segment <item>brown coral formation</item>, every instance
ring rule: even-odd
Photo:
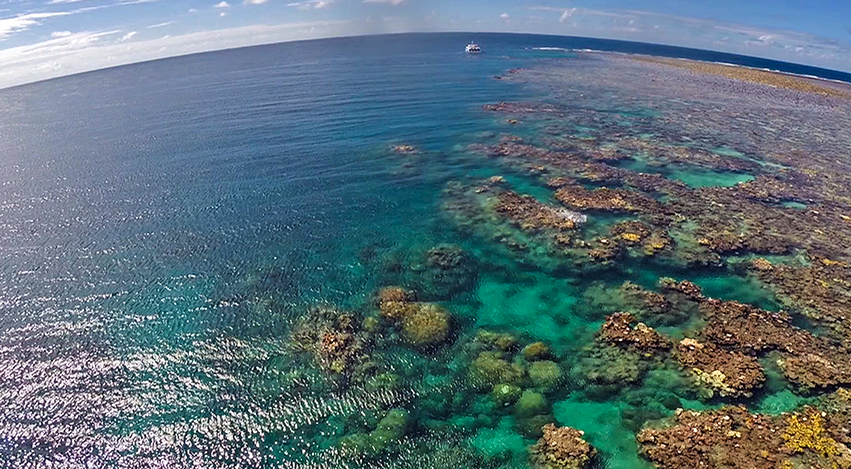
[[[594,343],[590,346],[583,349],[579,363],[579,372],[590,383],[598,386],[622,388],[623,386],[640,382],[648,370],[668,358],[668,352],[672,345],[670,340],[643,323],[638,322],[631,313],[617,313],[607,317],[596,336]]]
[[[589,190],[577,185],[566,185],[559,188],[554,194],[555,198],[568,207],[579,210],[590,210],[616,212],[658,213],[663,211],[661,204],[637,191],[621,189],[600,188]]]
[[[692,469],[705,468],[776,469],[791,453],[785,448],[779,424],[771,417],[750,414],[744,407],[725,407],[719,410],[706,412],[678,411],[672,425],[667,428],[649,428],[640,432],[637,437],[641,454],[661,469]]]
[[[829,388],[841,385],[851,384],[851,363],[848,359],[848,351],[841,345],[792,325],[790,315],[783,313],[772,313],[747,305],[735,302],[724,302],[717,300],[708,300],[701,304],[701,312],[707,319],[707,323],[701,334],[707,340],[730,349],[749,354],[758,354],[774,351],[780,352],[779,363],[787,379],[806,391]]]
[[[602,327],[599,334],[600,339],[609,343],[633,348],[640,351],[653,353],[667,350],[671,348],[671,342],[666,338],[645,324],[637,321],[634,316],[628,313],[618,313],[608,317]]]
[[[848,447],[849,405],[849,392],[841,389],[819,401],[816,407],[806,407],[794,413],[775,416],[751,414],[743,407],[727,407],[705,412],[679,411],[668,425],[646,428],[637,435],[641,454],[661,469],[682,469],[714,467],[768,469],[805,467],[822,469],[851,467],[851,451]]]
[[[677,356],[680,364],[691,373],[696,383],[708,398],[716,394],[722,397],[751,397],[754,390],[762,386],[765,381],[765,377],[762,367],[754,357],[738,352],[729,352],[711,343],[701,343],[691,339],[685,339],[677,345]]]
[[[458,228],[472,235],[486,239],[507,250],[510,255],[535,268],[546,270],[561,271],[580,269],[596,270],[611,268],[622,249],[618,242],[587,233],[582,228],[587,218],[585,214],[541,202],[533,197],[512,192],[503,182],[496,183],[488,181],[473,187],[450,183],[445,190],[447,197],[444,207]]]
[[[630,250],[631,254],[642,256],[651,256],[657,254],[658,252],[672,247],[673,243],[673,239],[668,235],[667,230],[656,228],[643,222],[635,220],[630,220],[614,224],[610,230],[612,237],[622,243],[629,247],[642,248],[638,250]]]
[[[666,277],[659,280],[659,289],[666,295],[673,296],[682,295],[687,299],[692,301],[699,302],[703,300],[704,296],[700,287],[689,281],[685,280],[678,282],[676,280]]]
[[[534,230],[545,228],[560,230],[571,230],[575,228],[580,218],[579,214],[573,214],[568,211],[550,207],[542,204],[530,196],[522,196],[510,191],[499,193],[495,210],[518,224],[522,230]]]
[[[597,450],[583,439],[584,433],[579,430],[568,427],[557,427],[552,424],[548,424],[543,427],[543,435],[539,441],[530,448],[530,462],[532,467],[538,469],[582,469],[589,468],[598,455]]]
[[[757,277],[773,287],[778,293],[783,301],[792,307],[798,308],[815,322],[826,327],[836,335],[839,340],[846,341],[851,340],[851,266],[822,257],[815,259],[812,265],[804,267],[794,267],[786,265],[768,265],[754,261],[752,266]]]

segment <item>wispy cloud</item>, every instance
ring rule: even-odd
[[[401,5],[401,4],[405,2],[405,0],[363,0],[363,3],[380,3],[389,4],[395,6]]]
[[[268,0],[243,0],[243,4],[252,5],[259,5],[264,4],[268,2]]]
[[[55,31],[51,33],[51,38],[59,38],[66,37],[71,35],[73,34],[69,31]]]
[[[168,21],[166,22],[165,22],[154,24],[147,26],[148,29],[153,29],[165,27],[176,23],[176,21]]]
[[[328,8],[333,4],[335,0],[309,0],[305,1],[297,2],[287,4],[288,7],[293,7],[301,10],[320,9]]]
[[[637,10],[614,9],[608,10],[575,7],[533,6],[527,8],[534,11],[552,12],[559,22],[570,28],[570,33],[585,36],[617,39],[636,40],[689,47],[710,48],[729,52],[837,68],[848,70],[851,63],[851,44],[794,31],[765,28],[706,19]]]
[[[562,23],[566,23],[577,10],[577,8],[570,8],[572,9],[564,10],[564,11],[560,17],[559,21]]]
[[[119,38],[118,42],[124,42],[128,41],[138,34],[137,33],[136,31],[132,31],[127,33],[120,38]]]

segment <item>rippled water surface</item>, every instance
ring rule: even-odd
[[[523,467],[542,424],[552,421],[583,429],[611,468],[648,467],[637,455],[633,436],[645,421],[670,415],[674,408],[713,406],[684,389],[674,369],[656,369],[629,395],[585,388],[576,366],[609,309],[589,307],[588,293],[629,280],[652,289],[660,276],[689,277],[710,295],[777,309],[774,297],[757,287],[745,287],[730,271],[671,271],[637,262],[620,269],[594,274],[544,262],[544,247],[510,255],[500,243],[509,227],[481,234],[462,225],[452,209],[453,189],[499,175],[516,191],[554,205],[553,193],[533,171],[500,165],[477,149],[509,134],[541,142],[552,119],[514,123],[482,106],[502,102],[567,102],[572,88],[496,78],[514,68],[548,66],[573,54],[530,49],[558,44],[541,37],[489,36],[480,39],[487,53],[473,57],[460,53],[469,37],[456,35],[411,36],[332,40],[258,47],[144,63],[0,91],[0,348],[0,453],[3,467],[39,468],[148,467]],[[537,381],[519,386],[532,410],[505,410],[493,389],[471,377],[474,355],[500,340],[486,334],[504,334],[518,367],[533,367],[518,350],[538,340],[546,343],[560,376],[551,385]],[[419,346],[409,330],[378,313],[376,291],[388,285],[401,285],[451,314],[444,338]],[[692,187],[731,186],[754,179],[748,173],[673,166],[657,170]],[[623,128],[661,115],[646,105],[613,93],[580,105],[592,111],[623,112]],[[627,217],[600,215],[581,219],[585,230],[602,232]],[[334,339],[359,350],[336,360],[316,350]],[[768,400],[782,408],[798,397],[779,384]],[[603,130],[576,123],[576,134],[614,131],[611,120]],[[642,171],[657,171],[638,155],[631,164]]]

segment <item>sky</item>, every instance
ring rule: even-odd
[[[692,47],[764,57],[851,72],[851,0],[423,0],[0,0],[0,88],[69,74],[176,55],[259,44],[337,36],[424,31],[478,31],[539,33],[629,40]]]

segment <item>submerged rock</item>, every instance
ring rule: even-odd
[[[520,382],[525,376],[525,371],[519,364],[511,363],[504,359],[502,354],[498,352],[483,351],[471,362],[468,375],[471,384],[475,387],[484,387],[489,388],[499,384],[515,384]]]
[[[498,384],[494,386],[491,396],[498,407],[505,407],[515,403],[519,399],[522,394],[522,389],[518,386],[510,384]]]
[[[547,414],[550,412],[550,407],[549,403],[544,395],[530,390],[525,390],[514,406],[514,413],[517,418],[528,418],[536,415]]]
[[[370,456],[383,451],[389,446],[397,442],[406,434],[409,424],[409,415],[407,411],[403,409],[391,409],[385,415],[377,424],[375,428],[370,433],[360,432],[353,433],[344,436],[339,440],[339,445],[342,450],[347,453],[351,453],[362,456]]]
[[[521,352],[526,360],[530,361],[546,359],[550,357],[550,349],[545,343],[541,342],[535,342],[524,347]]]
[[[419,278],[418,282],[422,284],[423,291],[438,299],[447,299],[474,288],[477,282],[478,270],[475,260],[459,247],[454,245],[442,244],[431,249],[427,252],[423,271],[418,274]]]
[[[531,382],[534,387],[545,392],[550,392],[556,389],[561,383],[563,379],[563,374],[561,369],[557,363],[547,360],[536,361],[529,364],[527,372]]]

